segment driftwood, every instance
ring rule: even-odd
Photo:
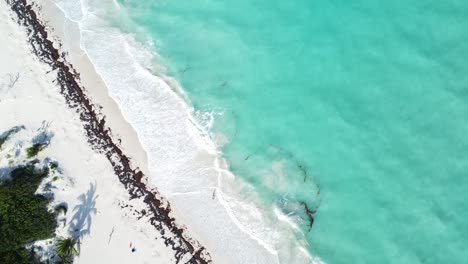
[[[18,81],[20,76],[19,73],[17,73],[14,75],[10,73],[8,74],[9,78],[9,82],[7,86],[9,87],[7,88],[12,88],[17,82]]]

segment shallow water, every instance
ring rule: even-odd
[[[311,1],[174,1],[152,1],[120,0],[121,8],[132,20],[125,20],[121,17],[108,17],[124,31],[136,33],[140,41],[153,43],[154,51],[160,55],[154,63],[166,66],[169,74],[179,81],[193,104],[200,111],[196,118],[216,135],[224,135],[229,141],[222,150],[234,174],[250,183],[266,208],[278,208],[291,217],[306,236],[311,253],[330,263],[463,263],[468,256],[465,246],[468,242],[467,205],[465,191],[468,187],[467,120],[468,107],[466,103],[468,67],[465,62],[468,21],[468,3],[461,1],[394,1],[390,2],[346,1],[323,2]],[[304,204],[311,210],[318,208],[312,230]],[[212,115],[215,121],[210,125]]]

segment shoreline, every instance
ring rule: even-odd
[[[91,86],[86,92],[94,102],[100,104],[99,97],[92,94],[99,89],[117,106],[117,112],[108,112],[106,107],[102,111],[110,117],[122,118],[136,134],[143,150],[147,155],[148,173],[143,172],[147,177],[149,186],[156,186],[160,194],[171,203],[172,215],[187,228],[188,236],[194,238],[209,249],[209,254],[213,262],[230,263],[241,263],[254,260],[258,263],[289,263],[294,254],[294,263],[322,263],[305,250],[304,240],[296,240],[296,235],[290,224],[274,216],[270,218],[267,212],[268,208],[259,207],[258,197],[243,196],[242,191],[249,187],[230,171],[228,161],[223,158],[219,148],[207,129],[198,123],[194,114],[194,109],[182,88],[175,79],[157,71],[161,65],[148,64],[149,60],[142,61],[139,59],[158,57],[131,34],[122,32],[119,28],[107,24],[108,20],[99,18],[99,13],[89,15],[86,10],[91,9],[98,12],[99,6],[89,6],[84,0],[80,9],[70,9],[68,5],[74,2],[48,0],[46,5],[42,5],[39,14],[43,16],[46,26],[52,25],[52,32],[57,33],[56,28],[62,28],[57,37],[59,43],[63,44],[74,66],[83,74],[82,64],[77,64],[75,58],[84,57],[92,66],[85,65],[84,69],[92,75],[97,75],[103,83],[102,87]],[[103,1],[105,15],[121,8],[114,3],[108,6],[112,1]],[[49,5],[54,6],[52,11],[42,7]],[[225,251],[226,247],[238,249],[233,251]],[[66,46],[77,46],[75,50]],[[121,148],[128,156],[127,149]],[[82,75],[84,80],[89,75]],[[113,76],[116,71],[119,75]],[[89,23],[90,16],[93,21]]]
[[[190,237],[194,237],[210,249],[209,256],[213,262],[230,263],[236,263],[248,261],[254,259],[259,263],[280,263],[275,246],[264,240],[259,233],[268,234],[270,229],[263,225],[263,216],[258,219],[259,209],[250,202],[237,200],[237,195],[241,188],[234,185],[235,176],[231,173],[225,160],[220,157],[217,148],[206,131],[197,122],[192,115],[191,108],[183,91],[175,79],[167,76],[152,76],[153,72],[149,71],[155,83],[162,81],[162,90],[169,88],[169,95],[176,98],[173,102],[181,110],[183,115],[178,117],[186,121],[187,134],[185,139],[189,145],[194,144],[199,148],[195,153],[186,153],[187,150],[180,150],[180,154],[191,156],[189,163],[194,163],[190,169],[195,171],[188,176],[183,168],[177,168],[178,172],[174,179],[167,175],[167,170],[173,173],[173,169],[166,166],[172,163],[163,162],[162,167],[153,165],[161,161],[151,159],[155,148],[150,144],[145,144],[145,138],[161,135],[146,135],[138,133],[142,147],[148,156],[149,170],[148,178],[150,186],[156,186],[162,195],[174,205],[171,209],[172,213],[188,230]],[[91,74],[96,74],[104,81],[103,89],[107,91],[106,95],[116,104],[119,111],[115,115],[122,115],[125,122],[135,131],[140,127],[134,125],[133,121],[119,101],[119,96],[112,93],[109,81],[105,75],[93,59],[95,54],[90,54],[81,41],[78,49],[91,64],[93,69]],[[78,32],[73,32],[69,35],[79,34],[78,41],[83,39],[81,23],[73,12],[73,20],[61,5],[49,0],[47,4],[51,3],[65,18],[66,26],[78,27]],[[253,226],[245,226],[251,223],[240,219],[245,209],[253,211],[247,215],[255,217]],[[50,16],[58,16],[54,11],[49,14],[41,8],[41,14],[46,13],[46,25],[49,21]],[[170,139],[159,144],[169,145],[169,153],[172,149],[172,136],[166,136]],[[224,249],[233,246],[241,251],[236,253]],[[134,44],[130,38],[127,48],[132,49]],[[174,183],[189,187],[173,188]],[[71,40],[76,41],[77,36],[71,36],[64,44]],[[127,69],[124,75],[131,74],[131,69]],[[184,144],[178,141],[175,147],[179,150],[179,145]],[[202,162],[202,166],[210,166],[198,168],[198,162]],[[233,212],[238,208],[243,208],[241,212]],[[167,123],[166,117],[162,117],[163,123]],[[166,152],[160,152],[161,156],[166,156]],[[159,120],[151,121],[161,124]],[[57,39],[62,40],[60,33]],[[216,227],[216,231],[208,227]],[[174,113],[176,118],[180,113]],[[180,167],[180,163],[173,166]],[[259,232],[255,230],[259,226]],[[301,250],[300,255],[305,254]],[[118,51],[113,50],[113,54]]]
[[[100,75],[95,71],[95,67],[85,50],[81,49],[80,44],[80,35],[78,26],[72,21],[65,17],[64,12],[52,0],[47,0],[39,5],[40,9],[37,14],[49,33],[48,37],[52,38],[54,43],[60,43],[60,50],[66,53],[66,58],[80,74],[80,84],[87,96],[92,99],[95,109],[101,117],[105,118],[108,129],[112,131],[113,136],[118,142],[119,146],[123,152],[127,154],[135,167],[137,167],[146,175],[148,175],[148,159],[147,154],[142,145],[135,129],[125,118],[116,102],[111,97],[105,84]]]
[[[46,31],[50,45],[58,45],[58,60],[68,67],[69,73],[64,75],[66,86],[69,79],[75,81],[80,93],[69,93],[67,89],[61,91],[65,98],[86,99],[94,115],[84,117],[91,131],[85,126],[86,138],[104,146],[106,151],[96,149],[115,165],[123,167],[118,153],[107,155],[106,150],[115,148],[104,137],[109,137],[125,158],[130,169],[118,169],[125,179],[118,178],[124,185],[141,184],[146,187],[146,191],[126,189],[131,196],[135,195],[140,202],[147,203],[141,195],[154,191],[152,198],[159,199],[157,203],[168,216],[155,215],[149,218],[145,207],[136,212],[137,228],[144,224],[140,219],[144,217],[143,221],[150,221],[168,241],[165,246],[190,243],[177,254],[177,262],[195,261],[193,257],[199,257],[208,262],[233,263],[255,262],[260,263],[321,263],[303,248],[302,241],[296,241],[289,224],[276,218],[269,219],[266,212],[253,201],[240,194],[247,187],[233,175],[226,160],[221,156],[218,147],[204,127],[200,127],[193,114],[193,109],[176,80],[168,76],[154,74],[145,63],[132,56],[152,56],[130,35],[121,35],[118,28],[95,28],[83,18],[69,10],[52,0],[48,0],[43,3],[34,3],[30,8]],[[180,232],[185,241],[174,242],[163,233]],[[162,222],[176,223],[176,228],[171,229],[158,224]],[[117,54],[118,60],[102,61],[102,55],[110,58]],[[28,0],[5,0],[9,2],[27,4]],[[113,79],[107,69],[121,74]],[[71,109],[80,108],[80,103],[73,101]],[[146,127],[139,121],[156,126]],[[142,117],[135,119],[134,110]],[[127,104],[127,97],[136,108]],[[153,231],[147,231],[148,235],[153,236]],[[98,133],[92,133],[93,129],[99,129]],[[106,33],[112,34],[108,39]],[[154,219],[160,222],[153,224]]]
[[[169,202],[162,198],[155,188],[148,187],[146,175],[138,168],[133,168],[131,161],[124,153],[113,137],[111,132],[106,125],[105,117],[101,117],[79,83],[80,79],[79,73],[69,64],[64,56],[53,46],[53,42],[48,39],[48,33],[36,13],[26,0],[6,0],[13,10],[17,17],[17,23],[21,24],[28,32],[30,44],[34,53],[40,61],[47,65],[57,72],[56,84],[60,87],[61,92],[70,108],[77,110],[86,132],[88,141],[95,150],[105,155],[112,166],[115,173],[130,195],[131,199],[142,199],[148,207],[148,211],[144,210],[140,211],[140,217],[151,215],[150,220],[152,225],[162,236],[166,245],[171,247],[175,252],[175,257],[178,263],[189,258],[188,263],[211,263],[210,255],[202,245],[185,235],[184,228],[179,227],[171,213]],[[165,230],[171,233],[176,237],[169,237],[165,235]]]

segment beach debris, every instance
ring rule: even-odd
[[[307,182],[306,181],[308,177],[307,171],[306,167],[299,163],[297,163],[299,170],[302,172],[303,176],[303,182]]]
[[[20,77],[20,74],[18,72],[15,74],[10,74],[12,73],[7,74],[9,77],[9,84],[8,82],[7,86],[9,89],[13,87],[18,81]]]
[[[184,74],[189,70],[193,68],[189,65],[186,66],[181,70],[178,72],[183,75]]]
[[[314,223],[314,214],[317,212],[318,206],[316,208],[310,209],[306,203],[302,201],[299,203],[304,206],[304,209],[309,221],[309,229],[308,231],[310,232]]]
[[[111,239],[114,232],[115,227],[113,227],[109,236],[108,244],[110,244]]]
[[[0,90],[4,90],[2,89],[6,86],[7,88],[5,92],[8,92],[11,88],[15,86],[15,85],[18,81],[20,77],[20,75],[18,71],[16,74],[10,73],[7,74],[3,77],[8,77],[8,79],[6,85],[4,84],[0,84]]]

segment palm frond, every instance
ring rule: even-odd
[[[70,237],[57,241],[56,248],[57,255],[63,260],[65,261],[72,256],[78,256],[78,252],[75,246],[77,242],[77,239],[74,239]]]

